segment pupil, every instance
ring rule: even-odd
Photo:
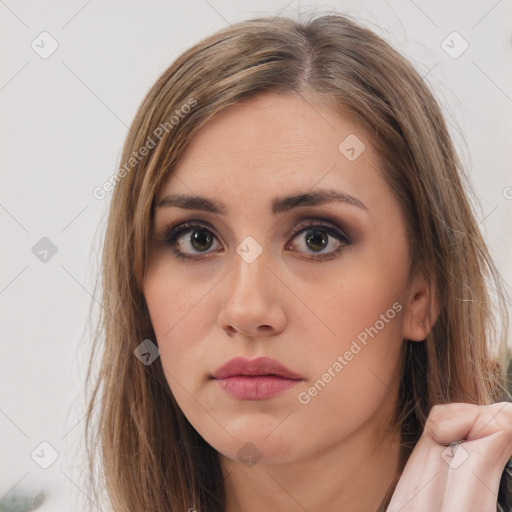
[[[313,246],[317,245],[321,246],[317,249],[319,250],[323,249],[327,244],[327,241],[323,231],[319,230],[311,230],[306,232],[309,236],[307,238],[307,243],[310,244],[310,242]],[[310,247],[314,250],[318,250],[314,247]]]
[[[195,230],[192,235],[192,244],[194,248],[200,251],[208,249],[211,245],[212,239],[210,235],[209,237],[209,232],[205,230]],[[206,248],[201,246],[206,245]]]

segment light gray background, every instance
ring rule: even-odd
[[[462,158],[469,171],[481,203],[478,218],[496,262],[509,286],[512,280],[511,248],[512,187],[510,143],[512,118],[511,0],[397,1],[339,1],[330,3],[214,0],[193,0],[185,2],[83,0],[43,2],[0,0],[2,64],[0,76],[2,180],[0,201],[1,251],[0,297],[1,307],[0,496],[47,491],[48,498],[40,511],[78,510],[78,503],[97,510],[83,493],[80,473],[84,407],[82,391],[89,340],[84,333],[108,199],[98,201],[91,192],[116,171],[124,138],[140,100],[161,72],[184,50],[207,35],[231,23],[254,16],[280,13],[293,16],[299,11],[332,9],[352,15],[387,39],[412,61],[433,89],[443,107]],[[43,470],[31,459],[31,452],[45,440],[61,454],[52,466]],[[464,53],[454,60],[440,45],[455,30],[470,44]],[[59,251],[44,264],[32,253],[32,248],[42,237],[48,237]],[[58,42],[58,50],[43,60],[30,44],[49,49],[49,40],[40,41],[45,30]],[[43,447],[40,458],[49,456]]]

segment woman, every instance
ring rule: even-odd
[[[506,312],[500,278],[488,252],[466,195],[469,189],[440,110],[428,88],[408,62],[372,32],[339,15],[324,15],[302,23],[284,18],[261,18],[238,23],[200,42],[177,59],[148,92],[129,131],[114,189],[103,255],[103,315],[96,340],[105,344],[88,411],[86,433],[91,435],[91,474],[97,447],[109,502],[113,510],[195,511],[434,511],[511,510],[510,475],[504,467],[512,453],[512,408],[506,386]],[[497,300],[493,303],[485,279],[494,279]],[[97,400],[102,405],[96,422],[92,411]]]

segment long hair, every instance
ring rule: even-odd
[[[250,19],[223,29],[187,50],[160,76],[144,98],[131,125],[123,149],[120,169],[115,177],[102,256],[102,307],[94,334],[86,385],[92,386],[85,424],[91,491],[99,505],[102,490],[106,491],[109,505],[115,512],[142,511],[171,512],[224,512],[225,494],[218,453],[198,434],[181,411],[170,390],[159,358],[152,365],[143,365],[133,352],[146,339],[157,343],[141,288],[148,258],[156,193],[195,133],[218,113],[237,102],[266,92],[306,95],[320,99],[347,118],[354,119],[367,133],[380,159],[382,174],[400,205],[405,219],[411,259],[410,277],[420,270],[430,283],[441,308],[436,322],[423,342],[403,341],[401,383],[394,421],[401,433],[400,472],[422,432],[432,405],[453,402],[488,404],[507,399],[506,376],[508,318],[503,285],[480,232],[471,202],[476,198],[454,148],[442,112],[432,93],[412,65],[379,36],[342,15],[329,14],[298,21],[283,17]],[[389,502],[391,487],[381,506]],[[98,371],[92,371],[97,357],[99,361]]]

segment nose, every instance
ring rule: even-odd
[[[285,313],[283,301],[284,290],[282,282],[277,277],[274,270],[270,268],[268,259],[264,250],[255,260],[249,263],[242,258],[237,252],[234,256],[234,267],[228,272],[224,286],[221,290],[223,297],[218,319],[220,328],[230,337],[240,335],[255,339],[261,337],[273,336],[282,332],[286,325],[287,319]]]

